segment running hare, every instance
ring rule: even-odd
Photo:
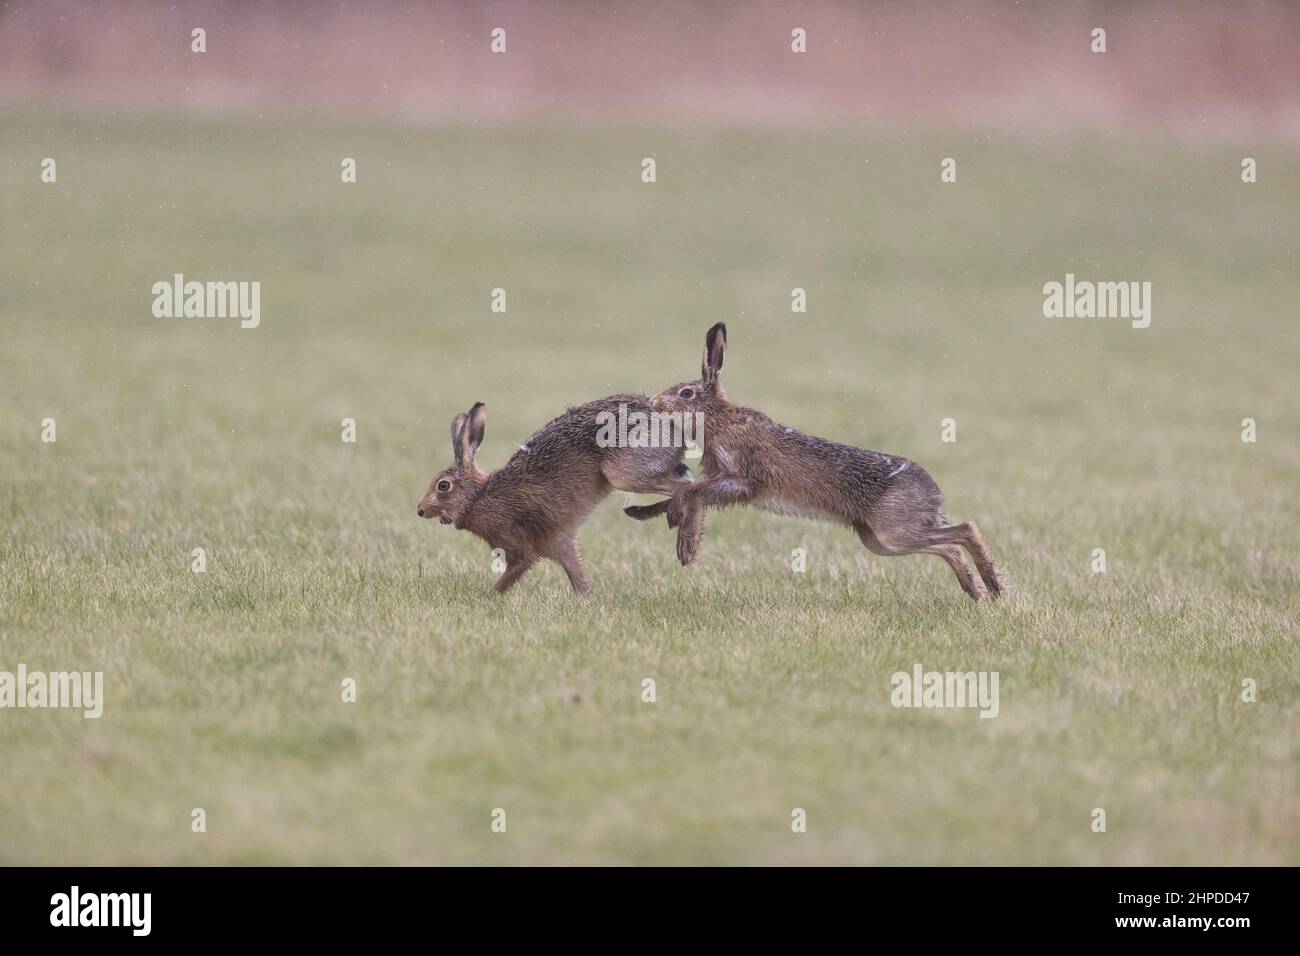
[[[563,567],[575,591],[584,596],[590,592],[577,541],[579,528],[612,488],[637,493],[672,495],[691,483],[689,470],[681,463],[682,449],[666,447],[602,447],[598,440],[601,413],[615,414],[621,402],[634,411],[649,412],[646,396],[617,395],[572,408],[537,431],[497,472],[485,473],[476,465],[475,454],[485,436],[485,405],[478,403],[450,423],[454,464],[435,475],[418,506],[417,515],[470,531],[504,552],[506,568],[492,588],[498,593],[506,592],[539,558],[551,558]]]
[[[982,593],[960,549],[969,551],[989,596],[996,598],[1003,592],[998,572],[976,525],[966,522],[951,527],[941,510],[942,495],[927,470],[906,458],[865,450],[814,437],[776,422],[757,410],[730,403],[718,381],[726,353],[726,326],[719,322],[708,331],[700,380],[670,386],[651,399],[651,407],[659,413],[702,413],[704,438],[699,480],[678,492],[670,501],[624,509],[630,516],[643,520],[667,513],[669,526],[678,528],[677,554],[682,564],[691,564],[699,552],[704,510],[748,503],[760,509],[850,525],[871,552],[889,556],[917,553],[937,554],[949,564],[966,593],[978,600]]]

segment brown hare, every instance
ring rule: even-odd
[[[730,403],[719,380],[726,352],[726,327],[720,322],[708,330],[700,380],[670,386],[650,400],[652,409],[660,413],[702,413],[703,449],[698,480],[679,491],[670,501],[624,509],[630,516],[643,520],[667,513],[669,526],[678,528],[677,556],[684,565],[694,561],[699,551],[704,510],[748,503],[760,509],[850,525],[871,552],[889,556],[919,553],[939,555],[950,565],[964,591],[977,601],[983,594],[961,552],[962,546],[970,553],[989,596],[996,598],[1003,593],[999,573],[975,524],[966,522],[951,527],[941,511],[941,491],[923,467],[907,459],[821,439],[779,424],[757,410]]]
[[[485,436],[485,405],[478,403],[450,423],[454,464],[435,475],[416,510],[421,518],[435,518],[475,534],[504,553],[505,569],[492,588],[498,593],[506,592],[539,558],[548,558],[562,565],[576,593],[586,596],[590,590],[576,539],[581,525],[612,488],[629,492],[671,495],[692,483],[689,471],[681,461],[683,449],[667,447],[603,447],[598,440],[601,413],[615,414],[622,403],[635,412],[649,413],[648,398],[636,395],[616,395],[570,409],[535,433],[500,469],[487,474],[476,465],[475,454]]]

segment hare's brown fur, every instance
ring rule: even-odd
[[[435,518],[475,534],[505,554],[506,568],[494,585],[495,592],[505,592],[540,558],[551,558],[563,567],[575,591],[585,596],[590,589],[576,538],[582,524],[610,490],[671,495],[692,483],[689,472],[681,463],[682,449],[602,447],[597,442],[601,412],[616,413],[621,402],[631,411],[649,412],[648,398],[637,395],[616,395],[572,408],[540,429],[498,470],[485,474],[474,460],[485,431],[485,408],[480,402],[451,422],[454,464],[435,475],[417,508],[420,517]]]
[[[997,598],[1002,590],[999,573],[976,526],[968,522],[950,526],[942,512],[942,493],[927,471],[910,459],[835,443],[780,424],[759,411],[730,403],[718,380],[726,350],[726,328],[720,322],[708,331],[701,379],[672,386],[654,397],[651,407],[660,412],[702,413],[704,438],[699,480],[678,492],[671,501],[626,509],[631,516],[644,520],[666,512],[670,526],[678,528],[678,555],[683,564],[694,562],[700,546],[704,509],[747,504],[766,510],[851,525],[867,548],[879,555],[936,554],[949,564],[965,592],[977,600],[982,594],[963,556],[962,547],[970,553],[989,596]]]

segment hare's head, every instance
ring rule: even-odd
[[[460,519],[483,488],[488,476],[477,467],[474,456],[484,437],[485,431],[485,406],[481,402],[476,404],[466,413],[458,414],[451,423],[451,433],[454,461],[452,465],[436,474],[418,505],[417,514],[423,518],[439,518],[443,524],[460,524]]]
[[[655,395],[651,401],[652,409],[659,412],[708,413],[728,404],[719,379],[726,352],[726,326],[722,323],[716,323],[707,333],[700,379],[673,385]]]

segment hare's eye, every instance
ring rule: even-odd
[[[684,398],[689,399],[693,397],[695,393],[693,388],[688,387],[680,390],[679,395]]]
[[[450,490],[451,486],[450,481],[444,479],[437,482],[436,487],[438,491],[443,492]]]

